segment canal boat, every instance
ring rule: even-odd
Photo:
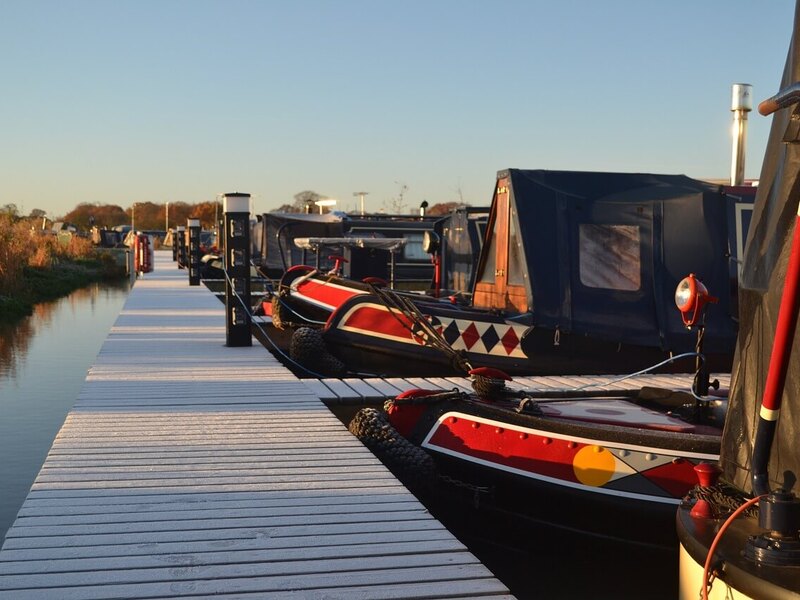
[[[421,215],[361,215],[338,212],[322,214],[312,214],[272,212],[259,215],[251,227],[251,255],[254,263],[266,277],[278,280],[290,269],[297,266],[311,266],[323,272],[329,272],[337,262],[331,255],[343,257],[339,263],[345,276],[360,280],[363,268],[371,269],[375,275],[388,279],[390,267],[396,281],[406,287],[424,289],[428,287],[433,275],[433,268],[430,258],[422,249],[424,232],[431,231],[438,218]],[[386,239],[404,239],[404,244],[394,247],[390,254],[373,252],[349,243],[349,239]],[[327,240],[315,247],[296,244],[297,239]]]
[[[737,262],[752,207],[754,188],[726,188],[678,175],[504,169],[499,172],[470,293],[445,295],[436,284],[430,294],[404,294],[390,288],[381,278],[347,279],[337,268],[327,272],[307,267],[288,270],[268,311],[278,306],[282,323],[322,328],[319,335],[300,330],[295,358],[301,362],[327,351],[353,371],[398,375],[433,375],[462,374],[473,366],[495,367],[511,374],[586,373],[629,372],[693,350],[695,341],[686,335],[683,322],[669,307],[676,284],[688,273],[693,273],[718,296],[705,329],[705,360],[719,370],[729,370],[737,331]],[[425,238],[426,248],[437,257],[442,243],[431,233]],[[672,363],[668,368],[692,371],[692,360]],[[324,349],[304,341],[323,339]]]
[[[455,503],[470,505],[480,513],[507,515],[518,529],[541,522],[568,529],[662,549],[675,547],[674,515],[681,498],[696,484],[695,465],[718,458],[726,403],[724,394],[709,396],[651,388],[632,390],[599,391],[586,387],[558,390],[527,390],[496,369],[479,368],[472,371],[473,391],[411,390],[385,402],[384,409],[362,408],[349,423],[349,430],[361,440],[420,497],[449,498]]]
[[[800,411],[800,371],[797,367],[800,348],[797,331],[798,309],[800,305],[800,213],[798,189],[800,165],[800,2],[795,9],[794,31],[779,94],[758,106],[763,115],[774,113],[751,230],[746,247],[740,292],[742,319],[736,361],[733,368],[729,410],[721,447],[720,464],[707,464],[700,471],[703,477],[696,490],[689,494],[677,513],[677,529],[680,541],[680,598],[741,598],[776,599],[800,598],[800,501],[797,497],[800,456],[798,449],[798,415]]]

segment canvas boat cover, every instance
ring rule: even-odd
[[[736,282],[738,267],[736,261],[737,232],[743,243],[742,220],[737,223],[736,211],[745,206],[752,209],[752,198],[747,204],[725,193],[721,187],[679,175],[507,169],[498,173],[498,191],[509,187],[509,282],[517,271],[517,281],[524,285],[533,325],[605,339],[681,352],[694,349],[695,337],[686,331],[674,302],[674,291],[680,280],[693,272],[720,301],[709,308],[706,333],[706,351],[733,353],[737,329]],[[477,280],[484,286],[494,278],[492,228],[494,222],[491,218]]]
[[[733,370],[730,402],[723,439],[721,462],[725,479],[749,494],[752,490],[750,466],[759,408],[765,385],[800,195],[800,104],[774,112],[766,153],[763,161],[756,206],[745,249],[743,271],[740,283],[740,330]],[[797,492],[796,480],[800,467],[800,455],[797,444],[800,425],[800,347],[795,333],[780,415],[768,470],[771,489],[785,486]],[[780,89],[800,80],[800,10],[796,9],[794,30]]]

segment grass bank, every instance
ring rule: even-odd
[[[119,265],[113,256],[99,252],[87,239],[71,236],[61,238],[32,229],[28,222],[14,219],[6,215],[0,215],[0,322],[12,322],[31,313],[34,303],[56,299],[93,282],[117,280],[125,277],[125,267]]]

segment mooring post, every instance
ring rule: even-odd
[[[224,263],[226,274],[226,346],[252,346],[250,308],[251,304],[250,297],[250,194],[235,192],[223,195],[224,225]]]
[[[178,268],[182,269],[186,268],[187,261],[186,250],[186,242],[185,240],[186,234],[184,226],[176,226],[175,234],[177,239],[177,256]]]
[[[178,258],[178,238],[177,229],[172,229],[172,258],[173,262],[177,262]]]
[[[201,230],[199,218],[189,218],[187,221],[189,245],[189,258],[188,262],[189,278],[189,282],[190,286],[198,286],[200,283],[200,265],[201,261],[200,250],[200,232]]]

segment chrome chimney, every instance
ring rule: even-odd
[[[746,142],[747,114],[753,109],[752,96],[752,86],[748,84],[732,84],[732,101],[731,110],[734,114],[734,118],[732,131],[733,137],[731,172],[730,182],[732,186],[744,185],[745,146]]]

